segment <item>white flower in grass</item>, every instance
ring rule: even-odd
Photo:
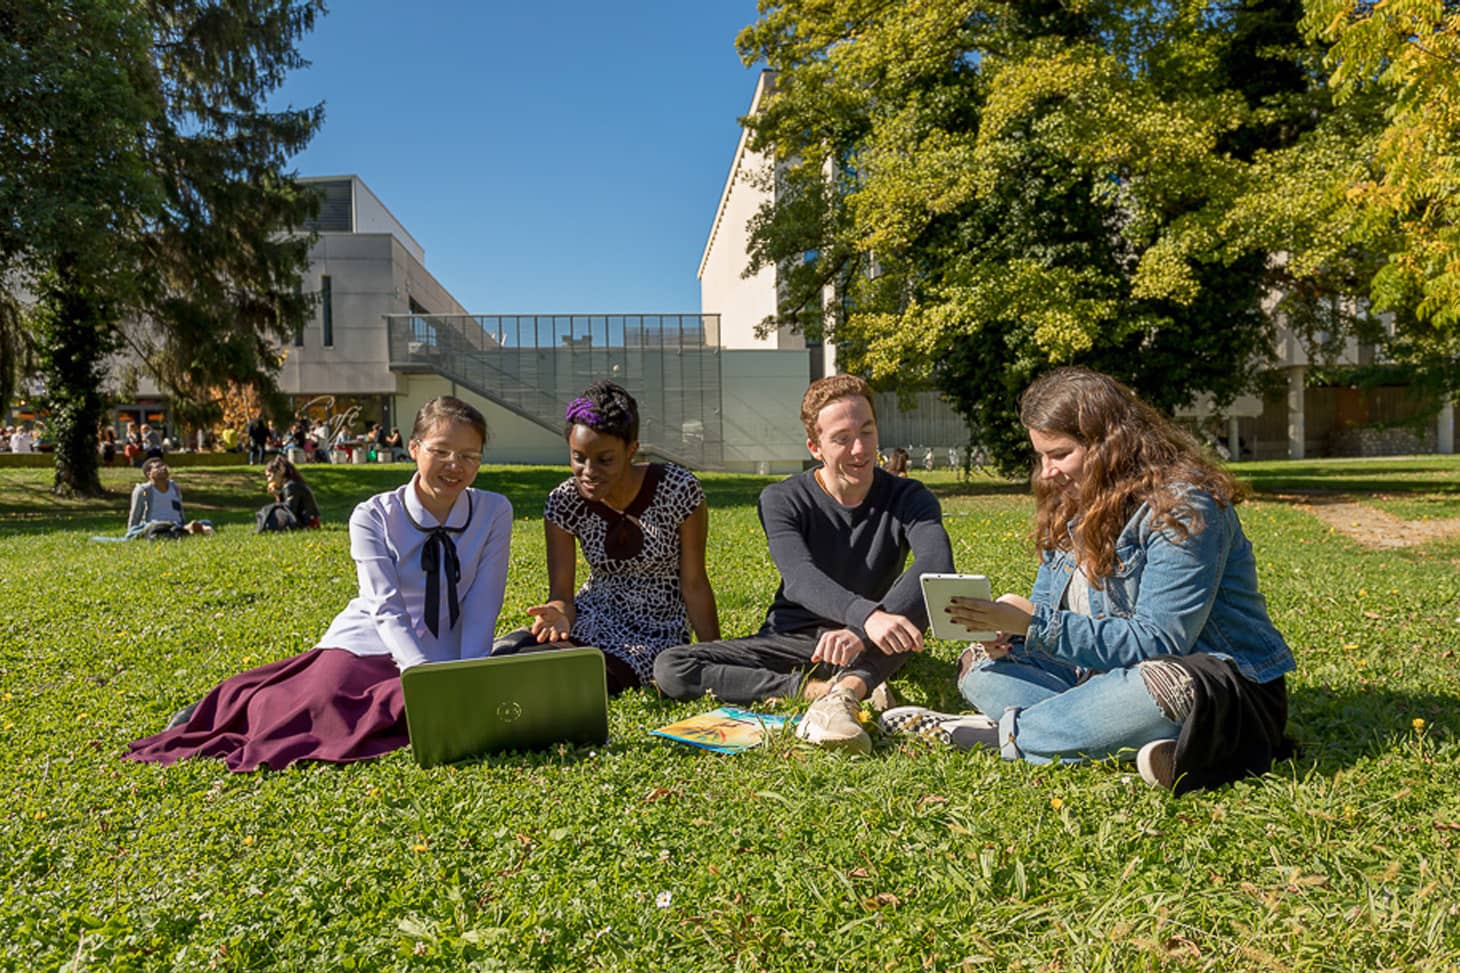
[[[656,907],[661,909],[668,908],[672,902],[672,893],[666,890],[660,892],[657,896],[655,901]]]

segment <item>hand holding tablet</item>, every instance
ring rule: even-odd
[[[923,574],[920,579],[925,603],[933,635],[938,638],[947,640],[988,642],[997,639],[996,631],[971,629],[951,617],[949,611],[954,597],[964,597],[992,601],[992,590],[988,577],[980,575],[944,574]]]

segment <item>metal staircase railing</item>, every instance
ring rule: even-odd
[[[699,470],[723,468],[721,369],[717,315],[581,315],[473,316],[469,315],[386,315],[391,370],[436,373],[555,433],[561,433],[565,406],[591,381],[608,378],[626,387],[639,403],[642,450]]]

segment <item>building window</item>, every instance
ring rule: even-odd
[[[322,343],[325,348],[333,347],[332,287],[331,276],[323,275],[321,279],[321,306],[323,337]]]
[[[302,348],[304,344],[304,323],[302,316],[295,322],[293,337],[293,345],[298,348]],[[302,281],[296,279],[295,286],[296,296],[302,292]]]

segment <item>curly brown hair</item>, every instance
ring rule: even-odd
[[[1115,545],[1121,531],[1142,503],[1150,503],[1155,529],[1169,529],[1179,541],[1204,529],[1203,517],[1186,502],[1184,487],[1197,488],[1211,495],[1221,507],[1241,502],[1245,495],[1242,485],[1190,436],[1136,396],[1132,390],[1112,377],[1081,367],[1060,367],[1040,377],[1027,388],[1020,399],[1020,421],[1027,429],[1068,436],[1086,448],[1078,496],[1070,496],[1042,477],[1037,462],[1030,476],[1037,509],[1032,541],[1042,555],[1056,549],[1076,550],[1081,568],[1096,588],[1115,567]]]
[[[819,438],[818,417],[821,409],[834,400],[851,396],[860,396],[866,399],[872,410],[874,422],[876,418],[874,394],[869,384],[858,376],[838,374],[824,377],[813,382],[804,394],[800,415],[809,440],[815,441]]]

